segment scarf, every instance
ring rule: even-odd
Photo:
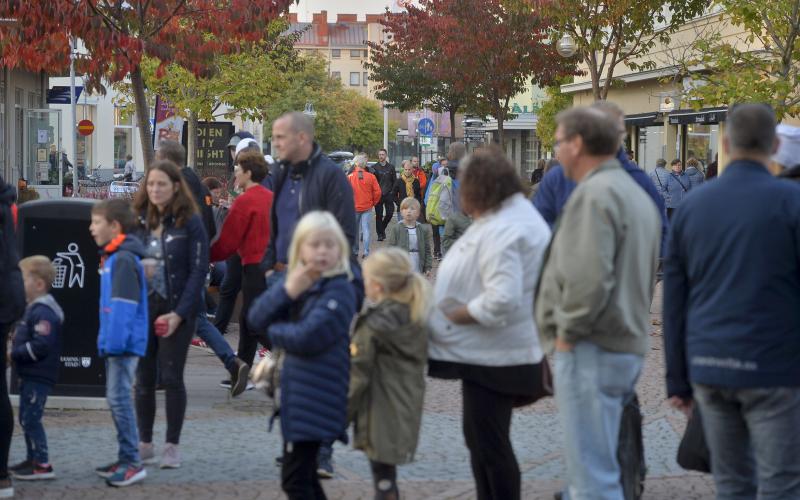
[[[122,233],[111,240],[108,244],[103,247],[101,255],[100,264],[100,268],[102,269],[107,258],[112,254],[117,251],[126,238],[126,234]]]
[[[406,177],[405,172],[401,173],[401,178],[404,182],[406,186],[406,191],[407,197],[415,198],[413,184],[416,179],[412,172],[411,177]]]

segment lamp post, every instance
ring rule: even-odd
[[[572,36],[568,34],[564,34],[561,39],[557,42],[556,49],[559,55],[565,58],[573,57],[577,51],[577,47],[575,41]]]

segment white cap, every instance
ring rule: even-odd
[[[234,160],[241,151],[247,148],[251,147],[252,144],[260,150],[260,147],[255,139],[249,138],[245,138],[240,141],[236,146],[234,156]]]
[[[265,157],[264,158],[268,165],[269,164],[274,164],[275,162],[274,158],[271,155],[267,154],[263,156]]]
[[[772,156],[772,160],[786,168],[794,167],[800,164],[800,127],[797,127],[783,124],[779,124],[776,129],[776,133],[780,141],[778,151]]]

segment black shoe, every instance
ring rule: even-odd
[[[8,467],[8,471],[14,472],[25,469],[31,467],[33,465],[31,460],[27,459],[14,465]]]
[[[13,477],[20,480],[42,480],[55,478],[55,475],[52,466],[48,465],[44,467],[33,462],[32,464],[13,473]]]
[[[231,371],[231,396],[235,397],[244,392],[247,388],[249,377],[250,367],[240,359],[236,358],[235,362],[236,364]]]
[[[562,492],[558,492],[554,493],[554,500],[562,500],[563,494]]]
[[[282,455],[275,457],[275,465],[279,467],[282,467],[283,465],[283,457]]]
[[[232,385],[231,380],[229,379],[225,380],[222,380],[219,385],[221,387],[226,389],[230,389]]]

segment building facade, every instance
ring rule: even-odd
[[[25,178],[31,170],[30,161],[37,161],[38,149],[46,149],[47,162],[49,159],[50,146],[54,144],[58,147],[57,138],[48,127],[37,127],[33,117],[36,110],[46,108],[45,99],[47,91],[47,77],[42,73],[34,73],[18,69],[11,69],[0,67],[0,173],[7,182],[14,183],[21,178]],[[47,130],[47,134],[40,137],[39,129]],[[39,148],[29,146],[38,145],[40,138],[44,140]]]

